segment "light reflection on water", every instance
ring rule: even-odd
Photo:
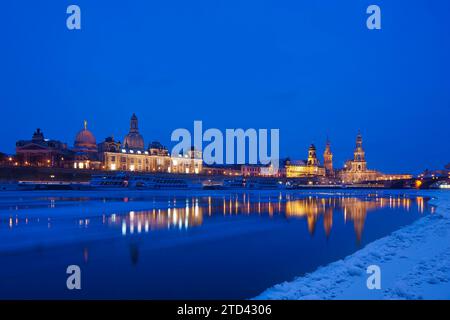
[[[28,202],[29,209],[12,210],[0,216],[0,249],[8,249],[5,243],[29,245],[28,240],[34,238],[31,249],[17,254],[0,256],[0,270],[6,275],[20,274],[20,278],[8,276],[3,288],[0,284],[0,296],[29,297],[55,296],[64,297],[69,293],[61,291],[60,280],[53,278],[70,263],[82,264],[86,274],[92,274],[89,290],[82,291],[86,298],[248,298],[275,284],[313,270],[319,266],[342,258],[364,245],[412,222],[423,214],[434,212],[434,207],[427,205],[427,198],[412,196],[382,196],[376,193],[361,196],[320,194],[316,195],[276,193],[271,194],[241,193],[224,195],[131,197],[88,200],[84,197],[79,203],[73,198],[53,197],[39,200],[39,207],[51,204],[45,209],[33,210],[33,201]],[[110,284],[115,288],[120,286],[120,293],[108,289],[110,279],[121,279],[119,283]],[[126,205],[128,209],[118,210],[115,204],[103,206],[103,201]],[[40,277],[26,269],[31,264]],[[183,277],[180,268],[187,271],[190,277]],[[62,244],[60,249],[47,245],[55,243]],[[72,246],[62,240],[74,241]],[[90,241],[100,239],[109,241]]]
[[[352,222],[357,240],[361,241],[367,214],[372,211],[382,208],[394,209],[399,208],[410,211],[412,203],[416,203],[415,210],[421,214],[425,211],[426,201],[423,197],[409,197],[401,196],[381,197],[375,194],[363,198],[347,196],[335,197],[325,197],[313,196],[298,198],[290,194],[281,194],[277,196],[262,198],[243,194],[219,197],[197,197],[173,198],[163,201],[158,199],[150,204],[158,206],[148,210],[135,210],[124,213],[103,214],[101,218],[95,217],[78,219],[76,223],[81,227],[88,228],[93,223],[119,229],[123,236],[138,234],[164,229],[185,229],[202,226],[206,216],[221,215],[225,216],[242,215],[254,215],[283,216],[287,219],[306,219],[309,234],[313,235],[317,227],[319,217],[323,217],[323,228],[327,237],[330,235],[333,225],[333,219],[340,218],[335,216],[336,211],[343,212],[342,217],[345,222]],[[52,228],[52,218],[30,218],[26,217],[21,219],[17,216],[10,216],[8,223],[10,230],[22,223],[27,224],[46,222],[48,228]],[[67,199],[60,199],[50,198],[51,208],[57,207],[56,202],[69,200]],[[130,198],[123,198],[123,202],[129,202]],[[431,214],[435,207],[430,206]],[[162,201],[166,205],[161,205]]]
[[[269,199],[269,201],[253,201],[244,194],[242,198],[234,197],[223,198],[222,200],[207,198],[207,206],[199,206],[199,199],[195,198],[191,200],[187,199],[185,207],[136,211],[131,211],[126,215],[111,215],[107,220],[108,225],[120,225],[122,235],[146,232],[158,229],[169,229],[174,228],[183,229],[201,226],[204,220],[204,215],[210,216],[214,214],[233,215],[268,214],[270,218],[275,215],[283,215],[287,218],[303,218],[307,220],[308,232],[312,235],[314,234],[319,216],[323,216],[323,228],[328,237],[332,229],[334,210],[343,210],[343,220],[353,222],[357,241],[361,240],[367,213],[380,208],[402,208],[409,212],[412,202],[417,202],[417,210],[420,214],[424,212],[425,201],[423,197],[410,198],[404,197],[391,197],[387,198],[377,197],[370,199],[363,199],[351,197],[342,197],[328,198],[310,197],[302,199],[282,201],[281,195],[276,201]],[[432,213],[435,207],[430,207]]]

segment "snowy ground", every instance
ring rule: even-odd
[[[420,194],[434,198],[429,202],[437,206],[435,214],[423,217],[414,223],[370,244],[353,254],[345,258],[318,269],[312,273],[300,277],[290,282],[282,283],[268,289],[254,299],[450,299],[450,191],[427,191]],[[366,283],[369,276],[366,272],[368,265],[378,265],[381,270],[381,289],[368,290]]]

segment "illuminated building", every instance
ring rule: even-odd
[[[115,141],[113,136],[109,136],[111,137],[104,138],[106,139],[102,142],[98,144],[99,159],[104,163],[105,161],[105,157],[104,159],[105,152],[109,152],[116,153],[120,152],[121,148],[121,144],[120,141]]]
[[[366,181],[375,181],[382,174],[376,171],[367,169],[367,163],[365,157],[365,152],[362,145],[362,136],[359,132],[356,139],[356,144],[354,152],[354,156],[353,160],[348,160],[345,165],[343,169],[339,171],[339,176],[343,183],[356,183]]]
[[[119,171],[180,173],[197,174],[202,172],[202,153],[193,149],[189,150],[186,155],[170,156],[168,149],[158,142],[154,141],[145,149],[143,136],[139,133],[138,126],[138,119],[134,113],[130,120],[130,128],[129,132],[125,137],[123,143],[115,142],[113,138],[107,138],[104,142],[99,145],[100,158],[104,162],[102,167],[106,170]]]
[[[58,167],[64,167],[68,163],[64,161],[71,156],[71,151],[67,148],[67,144],[57,140],[53,140],[45,139],[42,131],[38,128],[34,133],[31,140],[20,140],[16,142],[16,147],[17,165],[27,166]]]
[[[144,151],[138,150],[133,150],[121,149],[120,152],[112,152],[108,151],[103,153],[104,165],[105,169],[110,170],[149,172],[170,172],[171,159],[166,148],[160,145],[160,150],[155,151],[155,148],[150,145],[148,149]]]
[[[144,141],[143,136],[139,133],[138,124],[138,119],[134,112],[130,120],[130,128],[129,132],[125,137],[122,145],[124,149],[138,151],[144,151]]]
[[[410,174],[381,174],[378,178],[377,176],[377,181],[385,181],[402,180],[408,180],[413,178],[414,177]]]
[[[242,165],[233,165],[215,164],[207,165],[203,164],[203,173],[210,175],[218,175],[237,176],[241,176],[242,174],[241,169]]]
[[[316,154],[316,147],[312,144],[308,150],[308,159],[305,161],[299,160],[301,161],[288,161],[286,164],[286,176],[289,178],[314,177],[326,176],[325,168],[321,166]]]
[[[241,166],[241,174],[244,176],[259,176],[261,173],[261,165],[244,164],[242,165]]]
[[[324,161],[324,166],[326,173],[327,176],[332,176],[334,175],[333,164],[333,155],[331,151],[330,145],[330,141],[327,139],[325,150],[323,155]]]
[[[171,166],[168,172],[174,173],[197,174],[201,173],[203,169],[203,165],[202,152],[197,150],[192,146],[191,149],[184,155],[172,155],[171,160]]]
[[[271,177],[285,177],[286,174],[284,166],[280,168],[279,167],[276,172],[275,169],[273,166],[274,165],[266,165],[260,167],[260,176]]]
[[[98,169],[102,166],[98,156],[98,150],[95,137],[92,132],[87,129],[87,122],[85,119],[83,129],[78,132],[75,138],[74,145],[72,151],[74,152],[73,167],[76,169]]]

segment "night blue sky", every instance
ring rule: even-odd
[[[156,139],[170,146],[170,133],[178,127],[192,128],[193,120],[203,120],[204,127],[229,128],[280,128],[280,155],[304,160],[310,143],[315,143],[321,155],[326,137],[330,137],[337,167],[352,156],[356,132],[361,128],[369,167],[387,172],[418,172],[426,168],[440,168],[450,161],[449,135],[450,103],[450,2],[442,0],[383,1],[379,0],[315,1],[210,0],[190,1],[108,1],[104,0],[16,1],[2,2],[0,13],[0,104],[2,112],[0,151],[13,153],[16,139],[29,139],[35,128],[40,127],[48,138],[59,139],[71,145],[85,118],[98,143],[110,134],[121,140],[127,132],[131,113],[137,113],[146,143]],[[78,4],[82,11],[82,31],[70,31],[65,27],[66,9],[69,4]],[[382,9],[382,31],[371,31],[366,28],[366,7],[377,3]]]

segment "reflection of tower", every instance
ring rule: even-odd
[[[139,258],[139,249],[137,245],[138,244],[131,243],[129,249],[130,247],[130,253],[131,261],[133,265],[137,265]]]
[[[365,153],[362,146],[362,136],[360,132],[359,131],[356,140],[356,146],[354,152],[354,159],[352,163],[352,170],[355,171],[365,171],[367,170],[367,166],[365,158]]]
[[[332,176],[333,174],[333,163],[332,161],[333,155],[330,148],[330,141],[327,139],[325,150],[323,155],[324,159],[324,166],[326,171],[326,175],[328,176]]]
[[[315,144],[311,144],[308,151],[308,156],[307,165],[310,166],[317,166],[319,165],[319,161],[318,161],[316,153],[316,149],[314,145]]]
[[[368,202],[364,201],[357,200],[353,200],[352,203],[345,207],[347,214],[353,222],[358,244],[361,240],[365,221],[368,209],[377,207],[377,203]]]
[[[323,219],[325,233],[327,237],[328,238],[330,234],[333,222],[333,208],[331,207],[327,207],[325,210]]]
[[[307,212],[307,218],[308,230],[310,234],[310,235],[314,235],[315,231],[315,229],[317,221],[317,213],[310,211],[312,212]]]

